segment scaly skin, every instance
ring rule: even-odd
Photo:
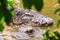
[[[50,18],[42,15],[40,14],[39,14],[33,10],[25,10],[17,8],[14,10],[14,11],[16,15],[13,17],[12,22],[16,25],[20,25],[26,23],[28,24],[28,22],[31,22],[31,27],[32,25],[37,26],[35,25],[42,26],[52,26],[54,22],[53,19]]]

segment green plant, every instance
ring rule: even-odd
[[[32,5],[34,5],[37,11],[41,11],[41,10],[43,7],[43,0],[23,0],[23,5],[25,9],[31,9]]]
[[[44,40],[60,40],[60,35],[58,31],[55,31],[51,33],[51,30],[47,30],[45,34],[43,34]]]
[[[5,21],[8,25],[9,24],[12,17],[13,16],[11,11],[9,11],[7,7],[8,7],[8,3],[10,6],[11,7],[15,6],[11,4],[14,4],[12,2],[8,2],[8,0],[0,0],[0,31],[2,31],[4,27],[3,28],[3,24]]]
[[[58,0],[59,5],[60,4],[60,0]]]
[[[58,8],[55,12],[55,14],[59,15],[60,17],[60,8]]]
[[[60,20],[58,20],[57,27],[59,27],[60,25]]]

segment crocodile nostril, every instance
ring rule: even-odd
[[[53,26],[54,23],[52,22],[47,25],[49,26]]]

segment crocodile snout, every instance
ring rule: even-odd
[[[48,17],[44,18],[43,17],[43,21],[40,23],[42,27],[43,26],[47,26],[45,27],[52,26],[54,25],[54,23],[53,19],[52,19]]]
[[[31,20],[37,24],[36,22],[38,22],[40,26],[44,27],[42,26],[47,27],[55,25],[54,24],[54,22],[52,18],[44,16],[38,15],[40,17],[34,18]]]
[[[41,24],[41,26],[47,26],[45,27],[52,26],[53,26],[54,23],[52,22],[48,23]]]

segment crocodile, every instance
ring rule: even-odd
[[[41,34],[44,33],[41,29],[40,31],[40,27],[47,27],[55,25],[54,24],[54,22],[52,18],[48,17],[38,13],[39,12],[37,12],[33,10],[26,10],[19,8],[15,8],[14,10],[15,16],[13,17],[11,22],[12,22],[14,26],[12,27],[15,31],[16,29],[16,32],[12,32],[12,35],[16,37],[16,38],[20,40],[21,39],[25,39],[23,40],[35,37],[39,37],[43,35]]]
[[[53,19],[46,16],[40,14],[33,10],[25,10],[18,8],[17,8],[13,11],[15,12],[15,16],[13,17],[12,21],[15,25],[19,25],[20,23],[20,25],[26,23],[27,21],[27,25],[29,23],[31,23],[31,26],[41,26],[39,27],[43,26],[42,27],[44,26],[49,27],[47,26],[52,26],[54,23]]]
[[[47,27],[48,29],[49,26],[53,26],[54,24],[54,22],[52,18],[48,17],[38,13],[39,12],[37,12],[33,10],[26,10],[19,8],[15,8],[14,11],[15,14],[12,19],[11,22],[13,25],[9,25],[11,26],[9,28],[7,25],[5,26],[8,27],[8,28],[1,33],[0,34],[0,40],[43,40],[43,35],[46,31],[47,30],[43,30],[39,27]]]

